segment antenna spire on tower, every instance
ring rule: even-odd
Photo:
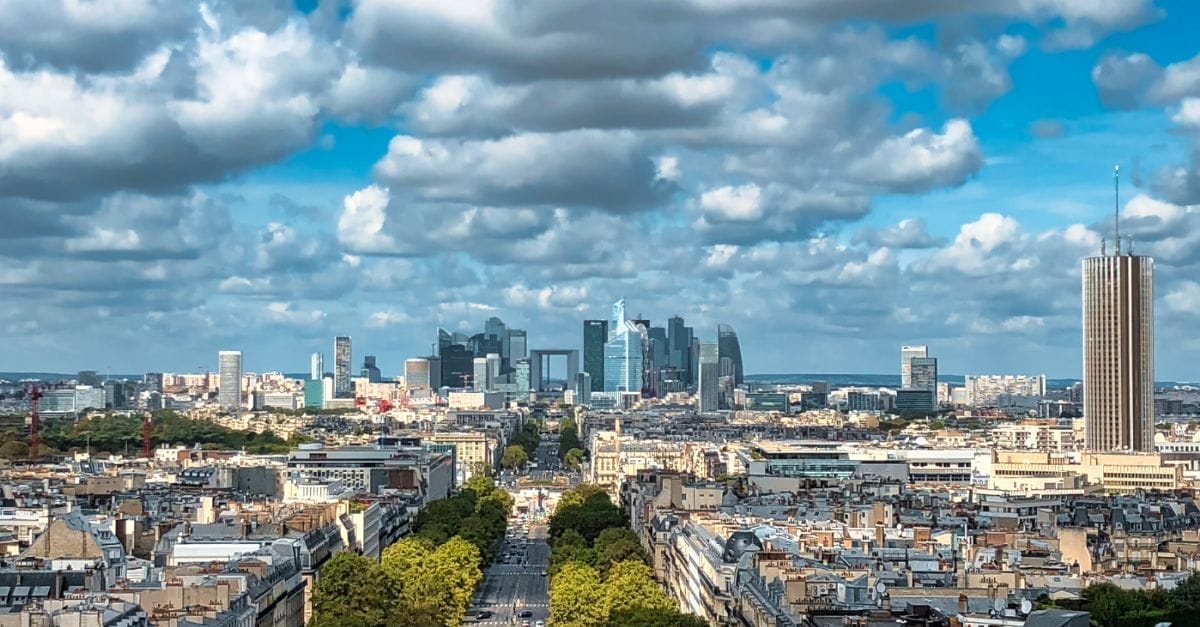
[[[1115,234],[1116,256],[1120,256],[1121,252],[1121,241],[1119,227],[1119,165],[1114,165],[1114,222]]]

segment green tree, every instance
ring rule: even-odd
[[[518,445],[511,445],[505,448],[501,463],[503,467],[514,470],[524,467],[529,462],[529,457],[524,448]]]
[[[619,562],[612,565],[605,580],[603,588],[607,606],[613,611],[641,608],[670,610],[675,608],[675,604],[652,578],[652,572],[645,562],[639,560]]]
[[[396,580],[388,575],[381,566],[372,560],[350,552],[340,552],[332,557],[322,568],[312,596],[313,615],[312,624],[316,627],[385,627],[391,624],[390,617],[396,613],[401,595],[400,587]]]
[[[603,588],[596,570],[589,565],[578,563],[566,563],[551,580],[550,591],[550,622],[557,627],[592,627],[605,624],[608,619],[608,608]]]
[[[559,446],[557,454],[560,460],[567,463],[567,454],[573,449],[580,450],[582,454],[583,445],[579,437],[577,421],[572,418],[563,418],[559,424]]]
[[[570,448],[563,457],[563,462],[566,467],[571,470],[577,470],[581,467],[584,455],[584,451],[579,448]]]
[[[29,454],[29,448],[27,444],[21,441],[13,439],[7,441],[2,445],[0,445],[0,459],[15,460],[27,458]]]
[[[640,607],[631,609],[615,610],[611,611],[606,627],[707,627],[708,623],[699,617],[691,614],[685,614],[673,609],[654,609]]]

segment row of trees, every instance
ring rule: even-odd
[[[474,592],[483,577],[482,570],[503,531],[512,500],[508,494],[496,488],[490,478],[481,476],[471,479],[461,492],[453,498],[435,501],[421,511],[415,522],[416,533],[386,548],[380,562],[348,552],[338,553],[323,567],[313,593],[313,615],[311,627],[451,627],[462,623]],[[494,523],[497,512],[501,516],[498,529]]]
[[[567,468],[578,469],[582,462],[585,455],[585,450],[579,436],[577,421],[573,418],[563,418],[559,424],[560,440],[557,454],[559,458]]]
[[[1196,624],[1197,616],[1200,612],[1200,575],[1193,574],[1169,591],[1159,589],[1149,590],[1126,590],[1110,583],[1103,583],[1090,586],[1083,591],[1082,597],[1078,600],[1052,602],[1046,596],[1041,601],[1041,606],[1086,611],[1090,612],[1092,621],[1101,627],[1148,627],[1167,622],[1182,625]]]
[[[550,620],[555,627],[703,627],[706,623],[697,617],[681,613],[671,599],[654,580],[648,558],[621,512],[601,488],[584,483],[563,495],[550,522],[551,544]]]
[[[40,431],[43,455],[90,447],[93,452],[118,453],[140,450],[142,439],[142,417],[137,414],[113,413],[98,413],[79,420],[67,419],[44,420]],[[151,446],[163,443],[190,445],[197,442],[206,448],[242,449],[255,454],[270,454],[285,453],[308,439],[300,437],[284,439],[267,430],[262,433],[230,429],[206,420],[194,420],[168,409],[152,413]],[[27,434],[6,431],[0,437],[4,437],[4,444],[0,451],[0,458],[18,459],[28,455]]]
[[[530,419],[521,428],[511,435],[509,444],[521,447],[526,454],[527,458],[533,458],[541,442],[541,436],[542,422],[536,419]]]

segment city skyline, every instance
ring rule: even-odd
[[[563,13],[538,2],[516,12],[503,0],[457,14],[449,3],[360,1],[266,8],[253,3],[132,3],[63,20],[30,14],[25,30],[55,37],[0,37],[0,121],[0,169],[0,217],[4,217],[0,371],[216,371],[215,351],[234,346],[245,352],[247,370],[297,370],[336,335],[350,336],[390,372],[429,350],[429,328],[477,329],[493,315],[530,332],[529,347],[577,345],[580,320],[606,318],[606,304],[624,293],[639,311],[683,316],[698,330],[728,324],[739,331],[746,373],[893,372],[896,345],[926,344],[952,372],[1043,372],[1052,377],[1081,377],[1080,260],[1095,254],[1112,221],[1107,173],[1115,162],[1131,174],[1119,211],[1138,252],[1155,258],[1155,372],[1164,380],[1198,380],[1200,302],[1200,170],[1200,53],[1188,26],[1200,20],[1200,6],[1178,0],[1113,2],[913,3],[741,3],[721,8],[688,1],[614,12],[614,23],[582,8]]]

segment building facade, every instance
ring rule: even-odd
[[[347,336],[337,336],[334,340],[334,398],[352,398],[354,393],[351,378],[351,338]]]
[[[218,402],[220,407],[227,410],[236,411],[241,408],[242,390],[242,353],[238,351],[220,351],[218,356],[219,384]]]
[[[1119,255],[1084,258],[1082,275],[1083,383],[1086,446],[1094,451],[1151,451],[1153,447],[1153,261],[1149,256]]]
[[[911,360],[914,358],[924,358],[928,356],[928,351],[927,346],[909,345],[901,346],[901,388],[909,388],[912,386],[911,377]]]
[[[585,320],[583,330],[583,371],[590,375],[592,391],[599,392],[604,390],[604,367],[605,363],[604,348],[608,338],[608,322],[604,320]]]

